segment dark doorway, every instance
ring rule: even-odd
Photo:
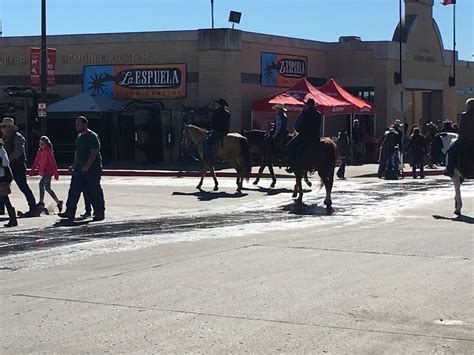
[[[131,114],[120,114],[118,120],[118,140],[117,145],[118,161],[125,162],[135,162],[135,143],[136,139],[135,120],[135,116]]]

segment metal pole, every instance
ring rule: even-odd
[[[211,17],[212,25],[212,29],[214,29],[214,0],[211,0]]]
[[[455,86],[456,74],[456,1],[453,6],[453,86]]]
[[[403,33],[402,14],[402,0],[399,0],[399,21],[400,25],[399,30],[399,66],[400,80],[400,84],[402,81],[402,37]]]
[[[41,84],[41,103],[47,103],[47,56],[46,33],[46,0],[42,0],[41,3],[41,74],[40,78]],[[41,117],[41,134],[46,134],[46,130],[47,126],[46,117]]]

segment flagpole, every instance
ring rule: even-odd
[[[211,17],[212,25],[212,29],[214,29],[214,0],[211,0]]]
[[[453,7],[453,75],[452,86],[455,86],[456,84],[456,2],[454,2]]]

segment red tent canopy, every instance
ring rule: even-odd
[[[327,95],[323,93],[315,87],[304,77],[300,82],[280,93],[263,99],[252,102],[252,111],[260,111],[271,112],[273,104],[278,103],[282,103],[286,105],[289,111],[301,111],[304,106],[303,102],[310,98],[311,98],[316,102],[316,106],[319,112],[324,116],[333,115],[349,114],[353,112],[353,108],[352,104],[346,101],[342,101]]]
[[[350,94],[336,83],[332,78],[326,84],[319,88],[319,90],[327,95],[339,100],[351,103],[353,106],[355,114],[360,114],[375,115],[376,113],[375,106]]]

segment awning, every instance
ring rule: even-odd
[[[304,78],[293,86],[287,89],[282,92],[263,99],[252,102],[252,111],[271,112],[272,110],[272,106],[276,103],[282,103],[289,107],[287,107],[289,111],[301,111],[304,107],[304,101],[311,98],[315,101],[317,109],[323,116],[332,115],[341,115],[353,113],[353,108],[351,104],[346,101],[341,101],[325,94],[312,85],[306,78]]]
[[[128,101],[118,101],[106,96],[92,96],[87,93],[82,93],[77,95],[55,103],[51,105],[47,108],[47,112],[51,113],[56,112],[96,112],[117,111],[121,111]]]
[[[327,95],[339,100],[347,102],[353,105],[353,113],[358,114],[376,115],[375,106],[359,98],[352,95],[341,87],[331,78],[326,84],[319,88],[320,91]]]

